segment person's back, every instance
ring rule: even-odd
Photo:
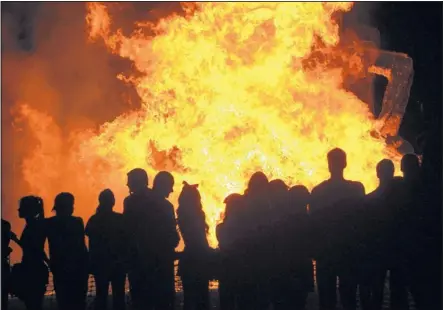
[[[352,181],[343,179],[341,180],[333,180],[329,179],[329,180],[324,181],[314,188],[312,192],[313,198],[312,203],[310,207],[310,212],[314,214],[325,209],[339,205],[341,202],[350,200],[351,199],[358,199],[363,197],[364,193],[364,189],[363,185],[359,182]]]
[[[423,260],[421,273],[427,279],[423,286],[426,293],[424,300],[435,309],[442,309],[442,303],[441,297],[442,285],[441,276],[442,260],[442,227],[441,223],[442,179],[441,140],[436,138],[441,132],[441,127],[440,122],[432,122],[431,126],[425,136],[423,149],[421,167],[422,173],[421,173],[424,186],[424,199],[422,204],[423,212],[423,224],[421,228],[424,238],[422,245],[423,252],[421,253]]]
[[[224,214],[224,221],[216,226],[216,235],[219,245],[220,260],[219,273],[219,285],[220,307],[223,310],[235,309],[238,302],[238,298],[240,287],[241,260],[238,254],[238,244],[237,240],[238,236],[238,226],[241,225],[241,220],[240,215],[243,207],[242,203],[243,197],[239,194],[232,194],[225,198],[224,202],[226,206]]]
[[[340,291],[341,301],[345,309],[355,309],[356,303],[357,274],[354,262],[355,248],[352,231],[357,209],[362,203],[365,193],[364,187],[361,182],[349,181],[344,178],[344,170],[347,166],[346,153],[340,149],[334,149],[327,154],[329,170],[331,175],[330,179],[322,182],[312,190],[310,209],[311,217],[313,221],[316,247],[314,252],[317,265],[317,279],[319,288],[320,308],[325,309],[336,307],[336,276],[340,277]]]
[[[155,235],[160,242],[157,245],[156,256],[158,257],[156,265],[155,273],[153,277],[153,287],[152,292],[156,309],[168,309],[173,310],[175,306],[175,285],[174,262],[176,258],[175,249],[178,245],[180,238],[177,230],[177,226],[174,209],[173,205],[167,200],[169,196],[173,191],[174,183],[174,178],[169,172],[161,171],[154,178],[152,193],[153,199],[152,212],[156,214]]]
[[[45,235],[44,214],[43,201],[40,197],[32,196],[27,196],[20,199],[19,217],[26,220],[26,225],[19,241],[23,254],[21,263],[13,265],[11,279],[11,285],[12,293],[24,301],[27,309],[41,309],[44,295],[48,281],[48,269],[46,264],[47,258],[44,251]]]
[[[62,217],[55,216],[47,219],[47,232],[51,265],[52,270],[60,271],[77,270],[77,268],[85,268],[87,253],[84,236],[84,226],[82,218],[71,216]]]
[[[341,254],[339,249],[334,248],[337,244],[337,242],[342,243],[348,240],[346,234],[347,230],[352,223],[347,222],[346,218],[350,219],[355,217],[356,209],[360,206],[361,202],[364,197],[364,187],[360,182],[356,182],[342,179],[344,180],[327,180],[315,187],[312,191],[312,201],[310,206],[310,210],[316,229],[315,233],[318,241],[317,247],[318,251],[318,255],[340,260]]]
[[[160,257],[167,257],[169,260],[171,256],[174,256],[175,249],[178,245],[179,241],[179,235],[178,235],[174,209],[173,205],[167,200],[163,197],[156,195],[154,191],[154,198],[152,206],[152,212],[155,217],[156,221],[155,234],[161,242],[158,245],[157,255]]]
[[[206,238],[208,227],[206,223],[200,195],[198,189],[198,185],[193,185],[183,182],[184,185],[178,199],[179,205],[177,212],[178,217],[177,221],[184,243],[185,247],[179,263],[179,273],[182,280],[184,295],[184,309],[195,309],[199,310],[209,309],[209,283],[211,270],[208,269],[211,267],[212,253]]]
[[[161,219],[163,213],[160,209],[153,196],[152,192],[148,187],[146,189],[132,194],[125,198],[123,215],[125,219],[130,240],[129,240],[133,245],[136,256],[139,262],[143,260],[151,261],[156,255],[161,245],[160,237],[157,232],[160,227]]]
[[[43,221],[34,221],[27,223],[20,237],[20,243],[23,251],[22,262],[32,264],[36,263],[39,264],[43,261],[43,252],[45,240],[45,226]]]
[[[144,309],[153,307],[152,303],[153,301],[151,285],[156,262],[156,245],[160,242],[159,238],[155,233],[155,229],[159,224],[156,216],[154,198],[151,189],[148,188],[148,176],[145,170],[140,168],[136,168],[128,172],[127,177],[127,184],[129,191],[129,195],[124,199],[123,206],[123,215],[128,235],[127,241],[130,248],[128,276],[129,280],[132,305],[135,309]]]
[[[270,257],[269,252],[272,247],[270,241],[272,237],[272,224],[270,220],[272,213],[268,179],[263,172],[255,172],[251,177],[244,195],[244,209],[242,213],[242,224],[239,230],[240,238],[240,255],[243,266],[242,296],[240,296],[240,308],[245,309],[264,309],[268,307],[270,300],[268,283],[269,279]]]
[[[275,272],[274,277],[281,280],[271,286],[273,291],[275,296],[279,297],[274,304],[274,309],[304,309],[308,293],[312,288],[313,282],[313,278],[312,262],[308,245],[311,241],[307,209],[310,194],[306,187],[298,185],[293,187],[284,195],[285,203],[281,207],[279,219],[275,224],[273,229],[276,234],[274,236],[276,248],[275,253]]]
[[[403,178],[398,178],[396,185],[396,190],[390,197],[391,214],[390,219],[390,232],[391,238],[389,246],[389,259],[391,273],[390,277],[391,297],[391,307],[394,309],[402,309],[406,307],[408,303],[408,288],[412,295],[417,308],[430,309],[435,306],[427,301],[433,298],[426,298],[427,293],[426,284],[428,276],[423,272],[427,263],[424,259],[424,250],[427,246],[424,232],[423,213],[424,190],[420,175],[420,166],[418,158],[413,154],[407,154],[402,158],[401,165],[401,169],[403,173]]]
[[[2,287],[2,302],[1,300],[2,309],[8,309],[9,281],[10,275],[10,271],[9,256],[12,250],[9,246],[11,238],[11,225],[7,220],[2,219],[2,275],[1,279]]]
[[[208,250],[210,248],[206,237],[207,227],[203,210],[197,205],[201,204],[200,197],[197,189],[197,185],[190,185],[184,182],[184,187],[181,196],[181,205],[179,200],[178,217],[178,225],[185,245],[185,249],[190,253],[200,253]]]
[[[11,224],[7,221],[3,219],[2,220],[2,262],[7,262],[8,258],[9,258],[10,250],[9,246],[11,238]]]
[[[384,283],[388,266],[387,263],[388,254],[390,249],[389,241],[393,236],[389,231],[391,224],[391,214],[390,198],[395,190],[394,165],[392,161],[387,159],[383,159],[377,164],[376,173],[379,180],[379,186],[365,197],[364,207],[358,219],[358,248],[360,297],[362,309],[381,309],[383,300]]]
[[[83,309],[85,306],[85,299],[87,290],[88,268],[88,254],[85,242],[84,228],[84,224],[81,218],[73,216],[74,206],[74,196],[69,193],[60,193],[55,199],[54,211],[56,215],[47,219],[46,228],[49,248],[50,260],[50,265],[54,278],[54,285],[59,306],[64,309]]]
[[[95,279],[96,288],[95,309],[100,310],[106,309],[108,296],[109,282],[112,286],[113,309],[117,310],[121,310],[125,308],[125,290],[126,270],[128,251],[126,231],[123,215],[112,211],[115,204],[115,198],[112,190],[106,189],[99,194],[99,205],[96,213],[89,220],[86,226],[85,232],[89,239],[90,268]]]
[[[154,189],[148,189],[148,178],[146,172],[142,169],[137,168],[128,173],[128,186],[131,194],[124,201],[124,210],[123,214],[127,228],[129,241],[132,249],[130,256],[130,270],[129,277],[131,285],[131,292],[135,306],[143,308],[148,307],[158,307],[169,308],[173,307],[173,298],[174,292],[172,287],[173,269],[173,264],[175,256],[175,249],[179,241],[174,212],[172,204],[166,199],[172,191],[173,183],[172,175],[166,172],[161,172],[154,178]]]
[[[308,259],[309,260],[311,272],[312,274],[312,263],[311,236],[312,232],[310,220],[308,212],[308,207],[310,199],[310,194],[307,188],[302,185],[297,185],[290,188],[288,194],[288,209],[286,213],[287,220],[284,221],[284,229],[289,239],[287,242],[287,250],[289,254],[291,262],[295,264],[295,270],[298,270],[298,266],[304,269],[304,265]]]
[[[85,232],[89,239],[89,253],[92,270],[98,269],[112,269],[117,266],[121,268],[124,267],[127,256],[126,234],[123,215],[112,210],[109,212],[98,212],[90,218],[86,226]]]

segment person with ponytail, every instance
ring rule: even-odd
[[[48,268],[46,264],[48,260],[44,251],[44,244],[46,239],[44,221],[44,210],[43,201],[40,197],[32,196],[27,196],[20,199],[19,206],[19,217],[25,220],[26,224],[20,239],[16,241],[22,248],[23,254],[21,263],[14,265],[12,271],[12,276],[11,292],[24,302],[27,310],[41,310],[49,274]]]
[[[184,181],[183,189],[179,196],[178,201],[179,206],[177,211],[178,219],[178,226],[184,242],[184,250],[179,262],[179,274],[182,280],[184,296],[184,310],[192,309],[199,310],[204,310],[209,309],[209,290],[210,270],[208,270],[208,263],[211,258],[211,250],[207,240],[208,226],[205,220],[205,214],[202,207],[201,198],[197,185],[190,185]]]
[[[53,210],[57,214],[47,220],[47,234],[49,246],[50,260],[50,265],[53,275],[56,297],[59,309],[68,310],[81,310],[85,308],[86,304],[86,299],[88,275],[88,255],[85,240],[83,219],[73,216],[74,208],[74,196],[70,193],[63,192],[56,196]]]

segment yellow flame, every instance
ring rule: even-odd
[[[329,176],[325,154],[334,147],[344,148],[348,155],[347,178],[362,181],[369,192],[377,185],[375,166],[379,160],[388,157],[398,163],[398,158],[390,153],[383,141],[374,138],[369,134],[374,127],[374,119],[365,103],[343,88],[343,69],[322,66],[309,70],[303,67],[303,62],[320,41],[323,48],[333,49],[339,42],[338,27],[331,17],[336,12],[350,10],[352,3],[267,2],[263,3],[203,3],[189,6],[185,17],[175,16],[163,19],[157,25],[139,22],[140,28],[127,38],[120,31],[110,32],[111,19],[104,4],[89,3],[87,21],[90,28],[90,39],[101,37],[112,52],[131,60],[140,74],[120,78],[133,84],[143,102],[142,110],[122,115],[101,127],[99,133],[86,132],[74,134],[75,148],[65,157],[66,169],[81,175],[66,181],[86,204],[93,204],[100,189],[110,186],[122,198],[127,191],[125,187],[126,172],[135,167],[144,167],[152,178],[160,170],[169,170],[175,175],[177,184],[184,180],[200,184],[204,208],[210,228],[210,242],[215,246],[214,228],[224,207],[222,202],[224,197],[233,192],[242,193],[246,183],[252,173],[260,169],[271,178],[281,178],[289,184],[303,184],[311,188]],[[27,162],[25,170],[33,163],[46,161],[33,155]],[[29,183],[35,182],[37,172],[29,172],[26,177]],[[155,36],[143,34],[147,27]],[[52,189],[45,189],[45,194],[52,193]],[[176,192],[171,199],[176,202]]]

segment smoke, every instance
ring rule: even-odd
[[[375,2],[356,2],[350,11],[343,15],[341,26],[342,26],[342,32],[352,32],[359,40],[372,42],[378,49],[380,46],[380,35],[376,27],[376,13],[380,6],[380,4]]]
[[[85,17],[85,3],[42,3],[37,6],[14,4],[2,8],[2,158],[2,217],[12,222],[14,232],[21,232],[24,221],[17,219],[17,202],[20,197],[31,194],[29,185],[25,182],[21,165],[24,159],[37,148],[49,151],[54,147],[61,148],[69,152],[69,133],[88,128],[94,128],[139,105],[136,93],[130,88],[116,78],[117,74],[131,67],[128,61],[108,54],[102,44],[88,44]],[[52,135],[52,140],[40,145],[27,125],[18,118],[21,105],[26,104],[27,110],[38,110],[40,116],[33,121],[42,126],[46,126]],[[52,201],[45,201],[47,210],[51,208]],[[36,170],[45,170],[45,167],[32,167]]]

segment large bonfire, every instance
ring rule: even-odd
[[[156,24],[140,23],[132,36],[125,36],[112,21],[105,4],[89,3],[87,21],[89,28],[88,40],[103,40],[111,52],[132,61],[136,72],[131,76],[118,76],[123,82],[133,84],[143,103],[141,109],[120,116],[111,122],[102,125],[99,131],[73,133],[69,151],[63,152],[64,146],[51,140],[54,135],[51,118],[22,105],[20,114],[26,118],[40,142],[47,147],[35,150],[24,162],[24,177],[37,193],[51,200],[60,189],[60,179],[75,194],[79,205],[94,206],[99,191],[106,187],[112,188],[121,202],[126,193],[126,173],[134,167],[146,168],[151,179],[160,169],[172,172],[176,180],[175,192],[171,198],[174,203],[183,181],[200,184],[204,208],[210,228],[210,241],[215,246],[214,229],[224,209],[223,198],[232,192],[242,193],[248,179],[254,171],[261,170],[272,179],[281,178],[290,185],[303,184],[311,188],[329,176],[325,154],[335,146],[344,149],[348,155],[347,178],[362,181],[369,192],[376,187],[375,164],[386,156],[398,164],[398,156],[387,147],[384,141],[370,134],[376,127],[376,122],[367,104],[343,88],[344,67],[321,64],[306,67],[306,61],[317,48],[335,50],[339,43],[339,28],[331,16],[351,9],[352,3],[218,3],[187,4],[184,16],[173,15]],[[80,213],[86,217],[92,213],[91,209]],[[45,169],[45,179],[39,172]]]

